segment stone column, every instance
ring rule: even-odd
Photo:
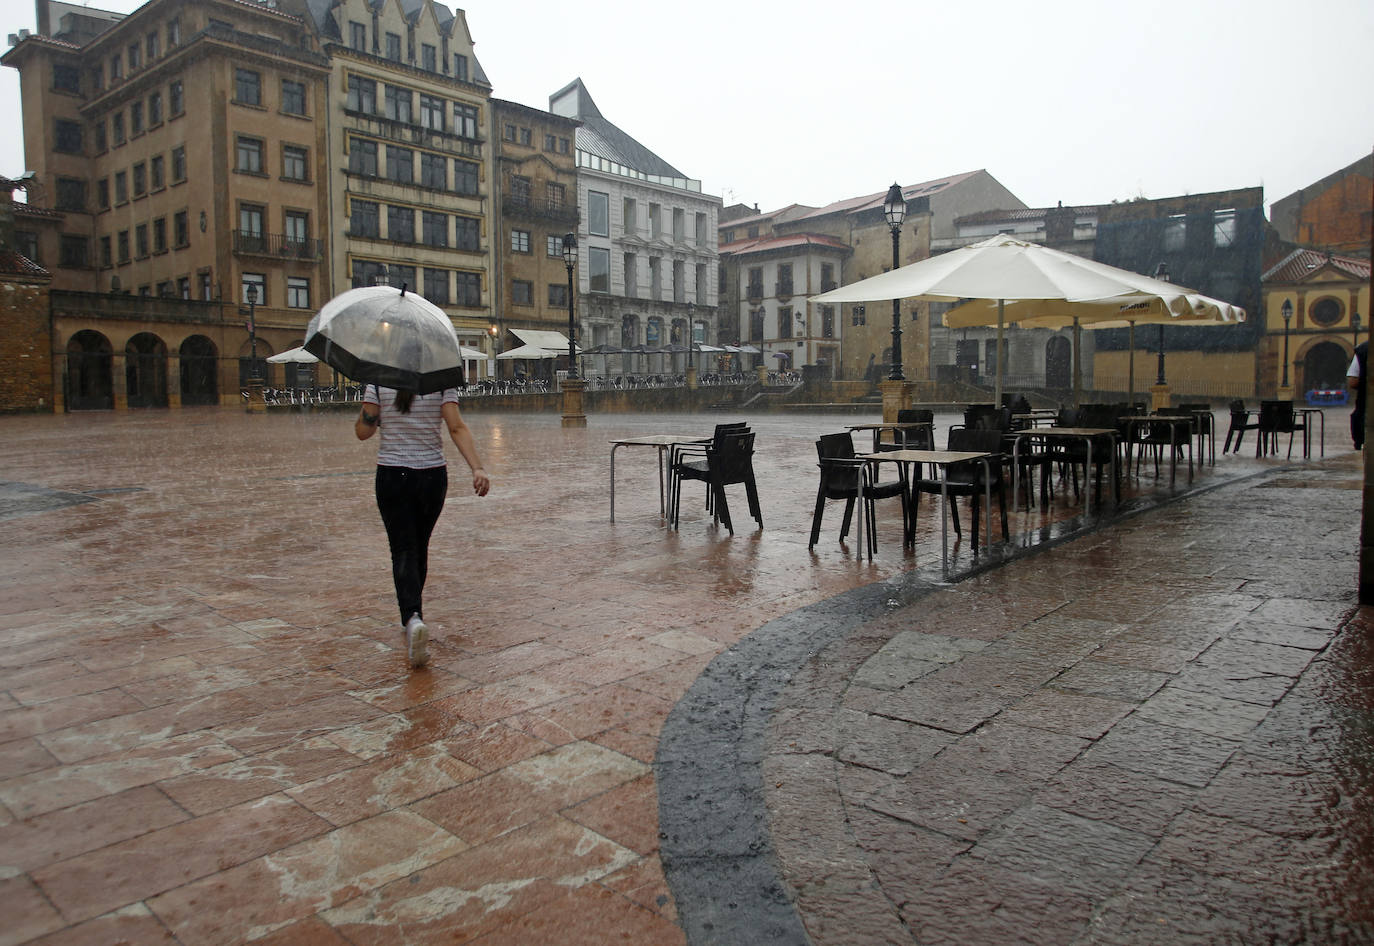
[[[756,376],[760,384],[766,385],[768,380],[768,370],[766,366],[762,364],[756,367]]]
[[[117,411],[128,411],[127,388],[127,372],[126,355],[122,352],[114,352],[111,356],[111,374],[113,405],[113,409]]]
[[[168,408],[178,408],[182,407],[180,386],[181,376],[179,354],[169,353],[166,360],[167,364],[166,375]]]
[[[563,401],[562,427],[587,427],[587,419],[583,409],[583,396],[586,382],[579,378],[570,378],[562,381],[561,386]]]
[[[898,411],[910,408],[916,383],[903,380],[888,379],[880,382],[879,386],[882,393],[883,417],[883,423],[897,423]]]
[[[698,386],[698,370],[697,366],[693,365],[686,368],[686,385],[689,390],[696,390]]]
[[[1167,409],[1171,407],[1171,393],[1170,388],[1167,384],[1155,384],[1150,387],[1151,397],[1151,407],[1152,411],[1158,411],[1162,409]]]

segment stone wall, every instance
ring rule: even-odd
[[[0,281],[0,369],[0,412],[52,412],[54,403],[53,376],[48,291],[47,286],[37,286],[14,280]]]

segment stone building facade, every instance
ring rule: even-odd
[[[328,368],[266,365],[265,357],[302,343],[308,320],[324,301],[342,290],[378,280],[409,285],[446,308],[466,345],[493,353],[494,243],[490,93],[463,16],[431,2],[244,3],[233,0],[152,0],[127,16],[46,0],[37,0],[39,32],[22,37],[0,60],[20,72],[28,203],[15,211],[14,247],[52,272],[54,385],[57,409],[235,404],[254,371],[270,385],[333,383]]]
[[[579,78],[550,97],[549,112],[580,122],[575,134],[576,146],[579,260],[577,269],[579,337],[586,347],[681,349],[673,352],[593,355],[584,362],[588,374],[682,373],[688,365],[687,343],[711,343],[716,324],[719,198],[702,193],[701,182],[682,173],[602,116]]]
[[[563,236],[577,231],[579,221],[575,153],[576,120],[495,98],[492,102],[494,119],[496,232],[495,278],[499,305],[490,328],[498,350],[508,350],[525,344],[510,332],[515,329],[568,333],[569,289],[563,250]],[[567,358],[541,360],[535,371],[567,368]]]

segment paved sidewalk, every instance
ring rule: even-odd
[[[665,726],[659,766],[666,834],[662,852],[691,943],[1139,944],[1374,943],[1374,636],[1353,598],[1361,471],[1350,453],[1318,465],[1221,486],[945,588],[905,575],[775,620],[706,670]]]
[[[468,413],[495,484],[485,500],[463,494],[458,476],[433,543],[426,614],[436,629],[430,668],[409,674],[395,621],[384,538],[370,491],[374,447],[351,438],[351,414],[254,416],[228,410],[0,418],[0,943],[726,943],[725,927],[703,928],[712,893],[675,878],[670,888],[662,861],[678,856],[675,817],[702,828],[695,859],[709,865],[722,797],[690,779],[716,724],[758,723],[746,822],[761,825],[754,861],[779,895],[738,942],[810,935],[818,943],[938,938],[942,931],[900,885],[1003,873],[1061,922],[1134,890],[1179,860],[1157,861],[1193,810],[1218,815],[1190,795],[1171,818],[1140,824],[1046,795],[1048,785],[1091,760],[1132,772],[1106,746],[1135,719],[1188,733],[1190,700],[1159,701],[1184,688],[1188,668],[1149,664],[1172,652],[1165,616],[1200,594],[1205,631],[1190,631],[1190,668],[1228,641],[1309,655],[1305,672],[1287,662],[1261,673],[1298,678],[1285,692],[1228,689],[1203,694],[1267,711],[1253,731],[1212,735],[1254,754],[1257,732],[1280,744],[1295,720],[1343,737],[1341,758],[1358,792],[1325,810],[1307,798],[1290,821],[1323,820],[1343,840],[1349,811],[1364,812],[1368,731],[1350,730],[1368,705],[1367,681],[1354,676],[1320,688],[1316,671],[1349,669],[1339,658],[1349,633],[1325,643],[1350,603],[1359,496],[1350,459],[1278,474],[1284,462],[1228,457],[1199,474],[1197,498],[1073,541],[1062,503],[1048,517],[1020,512],[1013,543],[975,560],[960,547],[958,570],[1008,563],[953,586],[938,582],[938,525],[924,508],[916,553],[901,551],[892,512],[880,513],[878,555],[870,564],[836,542],[830,519],[821,543],[807,551],[815,482],[813,439],[868,417],[756,417],[765,531],[740,516],[735,537],[712,526],[692,497],[679,532],[665,529],[659,517],[653,451],[619,453],[616,524],[608,524],[606,469],[611,437],[709,428],[719,419],[686,415],[592,417],[589,430],[563,431],[554,416]],[[915,815],[910,788],[929,770],[975,753],[1024,759],[992,746],[1003,724],[1056,746],[1030,774],[993,770],[1012,786],[945,821]],[[1056,859],[1044,845],[1017,850],[1020,835],[1056,834],[1061,818],[1155,838],[1150,852],[1099,865],[1095,887],[1031,861]],[[772,681],[772,712],[663,724],[689,711],[704,680]],[[779,628],[848,626],[822,658],[800,652],[791,673],[770,678],[767,664],[748,662]],[[1316,632],[1298,641],[1239,637],[1246,624],[1301,625],[1267,613],[1282,596],[1318,602]],[[1165,771],[1161,780],[1205,796],[1230,769]],[[1116,680],[1063,683],[1086,662],[1129,670],[1161,685]],[[1261,512],[1223,515],[1222,499],[1237,495],[1272,497]],[[915,694],[937,684],[958,720],[931,717],[939,707]],[[987,909],[1024,932],[1020,899]],[[1094,734],[1090,709],[1109,704],[1111,727]],[[1254,538],[1280,526],[1281,556]],[[1141,531],[1195,509],[1187,521],[1151,535]],[[1071,910],[1031,894],[1072,892]],[[1061,543],[1054,550],[1018,560],[1040,542]]]

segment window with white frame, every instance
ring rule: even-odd
[[[588,232],[594,236],[609,236],[609,194],[589,190],[588,195]]]
[[[310,279],[302,277],[287,277],[286,284],[286,303],[288,307],[293,308],[306,309],[310,308]]]
[[[515,253],[528,254],[530,251],[530,232],[522,230],[511,230],[511,251]]]

